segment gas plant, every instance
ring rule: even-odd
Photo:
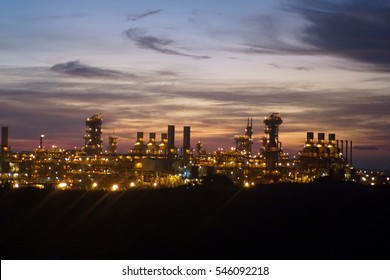
[[[235,147],[226,150],[221,148],[211,152],[204,151],[202,142],[197,142],[195,148],[191,148],[191,126],[183,126],[183,142],[178,147],[175,141],[175,125],[168,125],[167,130],[161,133],[160,141],[156,139],[156,132],[150,132],[148,141],[144,139],[144,132],[136,132],[136,142],[129,146],[128,153],[117,153],[118,138],[109,134],[107,150],[103,149],[102,127],[103,119],[101,115],[95,115],[85,120],[86,132],[83,138],[86,142],[81,149],[63,150],[55,146],[44,147],[44,135],[41,135],[38,148],[29,152],[12,152],[8,144],[8,127],[2,127],[0,168],[1,184],[15,187],[32,186],[39,188],[57,187],[63,189],[88,189],[123,190],[138,187],[173,187],[185,184],[192,185],[201,185],[203,177],[214,174],[222,174],[228,177],[237,185],[247,187],[263,184],[283,182],[311,182],[321,177],[328,176],[343,180],[352,180],[360,182],[362,178],[366,179],[366,174],[359,177],[359,172],[354,171],[352,161],[352,141],[336,139],[336,135],[332,133],[325,137],[325,133],[319,133],[316,140],[313,132],[307,132],[305,144],[299,154],[291,158],[284,152],[279,136],[279,129],[283,122],[281,114],[274,113],[264,119],[264,135],[261,139],[261,149],[253,152],[253,119],[248,117],[244,135],[234,135]],[[384,182],[389,182],[387,177]]]

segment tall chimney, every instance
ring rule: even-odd
[[[306,143],[307,144],[313,144],[314,142],[314,132],[307,132]]]
[[[175,126],[173,125],[168,125],[168,153],[173,154],[175,153]]]
[[[190,127],[188,126],[184,126],[183,137],[183,150],[185,151],[190,149]]]
[[[137,140],[136,141],[140,143],[143,143],[144,140],[143,139],[144,133],[142,132],[137,132]]]
[[[352,149],[353,151],[352,146],[352,139],[350,142],[350,152],[349,163],[352,168],[352,162],[353,164],[352,158],[353,160],[352,155]]]
[[[8,127],[2,127],[1,145],[1,150],[2,152],[8,150]]]
[[[156,133],[149,133],[149,142],[154,143],[156,139]]]
[[[345,140],[346,146],[346,154],[345,158],[347,162],[348,163],[349,163],[348,158],[348,140]]]
[[[318,133],[318,144],[324,145],[325,135],[325,133]]]
[[[182,153],[185,165],[189,161],[189,157],[191,153],[190,146],[190,127],[188,126],[184,126],[183,133],[183,149]]]

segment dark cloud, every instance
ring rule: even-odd
[[[390,2],[386,1],[319,1],[298,0],[295,5],[290,5],[288,10],[298,13],[310,23],[303,29],[303,35],[299,37],[303,42],[326,54],[348,58],[378,66],[380,71],[390,71]]]
[[[127,76],[136,77],[135,75],[131,74],[127,74],[117,71],[89,66],[81,63],[77,60],[71,61],[54,65],[50,69],[55,72],[69,75],[76,76],[91,78],[97,77],[98,78],[115,78]]]
[[[271,63],[267,64],[277,69],[281,69],[281,66],[279,64],[273,63]]]
[[[176,43],[176,42],[170,39],[160,38],[162,37],[151,36],[146,34],[146,30],[138,28],[131,28],[127,30],[126,29],[125,33],[127,37],[134,41],[137,46],[144,49],[148,49],[156,51],[165,54],[182,56],[194,58],[199,59],[206,59],[210,58],[209,56],[197,55],[190,54],[177,51],[173,49]]]
[[[333,56],[353,60],[360,63],[353,67],[347,65],[343,66],[349,70],[366,72],[371,71],[390,72],[390,2],[382,0],[367,1],[357,0],[334,1],[330,0],[295,0],[286,2],[281,8],[282,14],[276,16],[260,14],[246,18],[243,22],[247,29],[238,31],[242,39],[241,47],[227,49],[227,51],[236,53],[266,55],[320,55]],[[293,24],[283,20],[283,15],[287,18],[298,15],[300,19]],[[284,14],[287,11],[289,15]]]
[[[370,151],[379,150],[379,148],[375,146],[354,146],[353,149],[358,150],[365,150]]]
[[[155,9],[157,10],[152,10],[144,12],[145,13],[137,14],[128,14],[127,16],[127,20],[130,21],[136,21],[143,18],[159,13],[163,10],[161,9]]]
[[[307,71],[311,69],[311,68],[303,66],[297,66],[299,67],[295,67],[294,69],[300,71]]]
[[[89,14],[83,13],[72,13],[70,14],[62,14],[64,15],[58,14],[53,14],[45,15],[38,18],[42,19],[58,20],[69,19],[77,19],[82,18],[87,16]]]
[[[136,131],[155,132],[165,132],[167,124],[175,124],[179,129],[183,125],[192,125],[194,139],[201,139],[209,152],[216,145],[226,148],[234,145],[233,135],[242,132],[245,127],[247,117],[253,117],[255,143],[259,146],[260,137],[264,135],[263,118],[274,112],[281,112],[284,122],[280,129],[281,140],[286,149],[300,149],[304,141],[306,131],[336,133],[337,139],[351,139],[356,146],[366,147],[371,146],[378,148],[378,152],[374,150],[356,150],[355,159],[363,153],[382,153],[388,146],[386,141],[390,134],[390,120],[389,115],[390,97],[385,89],[369,88],[361,89],[327,89],[319,90],[306,84],[285,82],[276,83],[260,81],[201,81],[194,79],[189,81],[186,72],[173,72],[169,69],[157,69],[150,72],[141,73],[135,84],[113,80],[96,83],[93,79],[64,79],[42,67],[37,69],[31,68],[26,69],[23,74],[39,73],[43,79],[27,79],[24,85],[20,80],[13,82],[10,90],[6,90],[7,84],[2,84],[0,88],[0,102],[2,106],[0,113],[0,124],[11,128],[14,150],[37,146],[40,134],[48,135],[46,143],[68,148],[83,145],[84,123],[85,118],[97,113],[103,113],[105,131],[110,132],[115,130],[116,135],[120,137],[120,148],[123,152],[133,145]],[[174,87],[162,87],[158,82],[178,81]],[[6,76],[11,77],[14,72],[8,71]],[[301,135],[301,143],[294,140]],[[389,154],[383,152],[383,157]],[[295,151],[289,150],[292,155]]]
[[[156,73],[161,76],[176,77],[180,75],[176,72],[168,70],[160,70],[162,71],[157,71]]]

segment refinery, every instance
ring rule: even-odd
[[[308,183],[325,177],[343,181],[352,181],[368,185],[389,184],[389,178],[382,173],[370,173],[355,170],[353,166],[352,140],[340,140],[333,134],[306,132],[306,140],[298,155],[291,157],[283,151],[282,141],[279,137],[279,127],[284,123],[281,114],[274,113],[263,119],[264,135],[261,139],[261,151],[253,151],[253,118],[248,118],[244,134],[232,136],[236,146],[226,150],[222,148],[212,152],[206,152],[199,140],[193,148],[191,145],[191,126],[183,126],[183,141],[179,146],[175,141],[175,126],[170,124],[157,140],[155,132],[150,132],[147,141],[144,137],[144,132],[136,132],[136,141],[126,153],[117,153],[118,139],[112,135],[108,136],[108,144],[105,150],[103,146],[102,130],[103,120],[101,115],[94,115],[85,120],[86,132],[83,138],[85,143],[81,149],[65,150],[55,146],[44,147],[44,134],[40,136],[39,146],[32,152],[12,152],[8,143],[8,127],[2,127],[0,163],[0,185],[16,188],[21,188],[26,186],[40,188],[81,189],[108,190],[116,191],[137,188],[175,187],[185,185],[202,185],[203,178],[216,174],[227,176],[236,186],[251,187],[259,184],[282,183]]]

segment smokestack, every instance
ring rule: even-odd
[[[40,134],[40,143],[39,148],[42,149],[44,148],[43,143],[43,138],[46,136],[42,134],[41,136]]]
[[[319,144],[323,145],[324,143],[325,137],[325,133],[318,133],[318,144]]]
[[[344,140],[341,140],[341,151],[343,158],[344,156]]]
[[[8,127],[2,127],[1,145],[1,151],[4,151],[8,149]]]
[[[336,151],[335,152],[337,157],[339,157],[339,140],[336,140]]]
[[[188,126],[184,126],[183,137],[183,150],[185,151],[190,149],[190,127]]]
[[[346,154],[345,158],[347,162],[348,163],[349,163],[348,158],[348,140],[345,140],[346,146]]]
[[[350,142],[350,152],[349,163],[352,168],[352,158],[353,160],[352,155],[352,149],[353,151],[352,146],[352,139]]]
[[[156,133],[149,133],[149,142],[154,143],[156,139]]]
[[[313,144],[314,142],[314,132],[307,132],[306,143],[307,144]]]
[[[328,138],[329,136],[329,144],[334,145],[335,143],[335,141],[336,135],[332,133],[333,134],[329,134]]]
[[[173,125],[168,125],[168,152],[172,154],[176,151],[174,151],[175,145],[175,126]]]
[[[140,143],[143,143],[144,139],[143,141],[143,134],[144,136],[143,132],[137,132],[137,140],[136,141]]]

